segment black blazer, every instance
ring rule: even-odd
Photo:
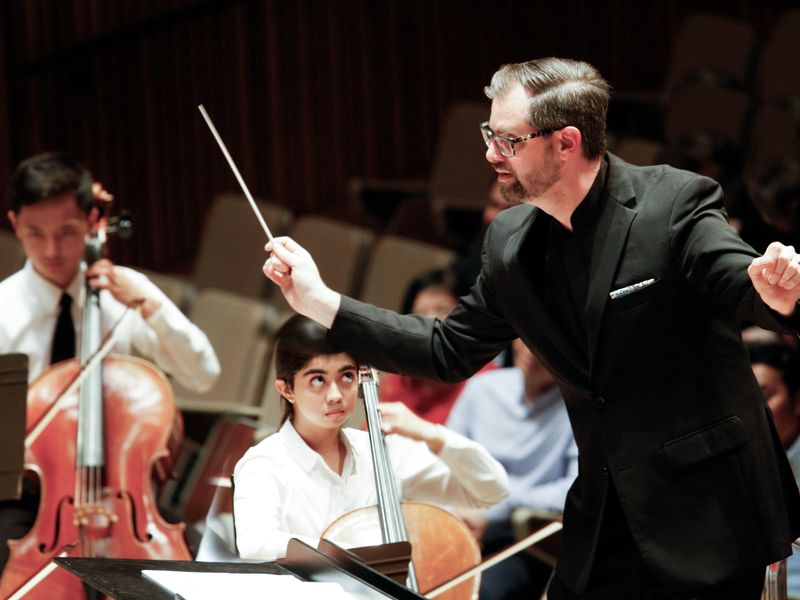
[[[334,342],[380,369],[445,380],[464,379],[494,357],[509,340],[519,336],[554,374],[562,389],[580,453],[580,472],[566,500],[562,551],[558,566],[559,578],[579,593],[588,579],[608,478],[612,478],[633,538],[655,577],[676,590],[697,589],[741,576],[742,569],[768,564],[790,554],[790,543],[800,532],[800,496],[740,338],[741,320],[779,331],[797,330],[800,318],[783,319],[766,307],[754,291],[745,269],[757,254],[726,224],[720,186],[709,179],[665,166],[636,167],[608,154],[609,169],[593,248],[586,313],[589,365],[576,356],[544,309],[532,272],[520,259],[520,249],[535,235],[541,212],[525,204],[502,212],[489,228],[484,244],[481,275],[471,291],[444,322],[399,315],[344,297],[330,334]],[[631,293],[611,299],[610,292],[652,280]]]

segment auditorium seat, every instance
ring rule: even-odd
[[[261,403],[261,390],[266,376],[269,353],[271,349],[270,324],[271,308],[265,301],[242,297],[224,291],[206,288],[200,289],[189,313],[191,320],[206,333],[220,361],[221,373],[213,387],[207,392],[200,393],[187,390],[176,384],[175,390],[178,407],[183,411],[241,415],[258,418],[264,409]]]
[[[267,258],[263,249],[267,238],[244,195],[231,193],[218,195],[213,202],[205,222],[193,271],[192,281],[198,289],[213,288],[252,298],[260,298],[266,296],[268,283],[262,274],[261,267]],[[292,220],[292,213],[285,207],[261,200],[255,200],[273,236],[286,235]]]
[[[448,267],[456,257],[454,251],[446,248],[392,235],[386,235],[381,237],[375,245],[366,272],[360,298],[365,301],[381,307],[400,310],[407,287],[414,278],[425,271]]]
[[[349,295],[357,294],[362,278],[368,252],[375,239],[375,234],[369,229],[341,221],[314,215],[305,215],[297,219],[289,235],[309,252],[313,258],[325,283],[333,289]]]
[[[430,220],[437,239],[445,239],[458,236],[458,232],[448,231],[444,217],[445,210],[481,209],[484,204],[493,173],[485,159],[486,148],[482,140],[479,129],[480,123],[489,119],[490,107],[488,102],[457,102],[450,106],[446,112],[439,130],[430,173],[425,180],[355,178],[349,182],[349,192],[352,209],[371,218],[382,230],[391,227],[391,233],[416,237],[413,230],[405,229],[406,218],[401,218],[402,224],[392,220],[399,206],[407,199],[416,199],[417,203],[427,200],[428,208],[424,213]]]
[[[4,279],[20,269],[24,264],[26,257],[20,242],[12,232],[0,231],[0,280]]]

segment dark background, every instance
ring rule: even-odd
[[[748,0],[513,1],[509,0],[3,0],[0,10],[0,179],[5,183],[15,163],[33,153],[51,149],[67,150],[86,164],[136,219],[136,236],[118,249],[117,261],[156,269],[186,270],[193,259],[207,207],[215,194],[238,187],[195,106],[205,104],[255,195],[289,206],[295,213],[318,212],[345,217],[345,189],[350,177],[426,177],[442,115],[453,101],[483,99],[482,88],[500,64],[554,54],[593,62],[617,90],[658,89],[664,81],[673,35],[682,17],[695,11],[745,17],[763,37],[787,2]]]

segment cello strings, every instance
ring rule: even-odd
[[[250,192],[246,184],[221,137],[217,131],[210,117],[202,104],[197,107],[212,133],[235,176],[259,222],[267,237],[271,241],[273,237]]]

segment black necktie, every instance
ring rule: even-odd
[[[51,359],[51,364],[74,357],[75,355],[75,331],[71,311],[72,297],[67,293],[63,293],[60,302],[60,312],[56,323],[53,340]]]

